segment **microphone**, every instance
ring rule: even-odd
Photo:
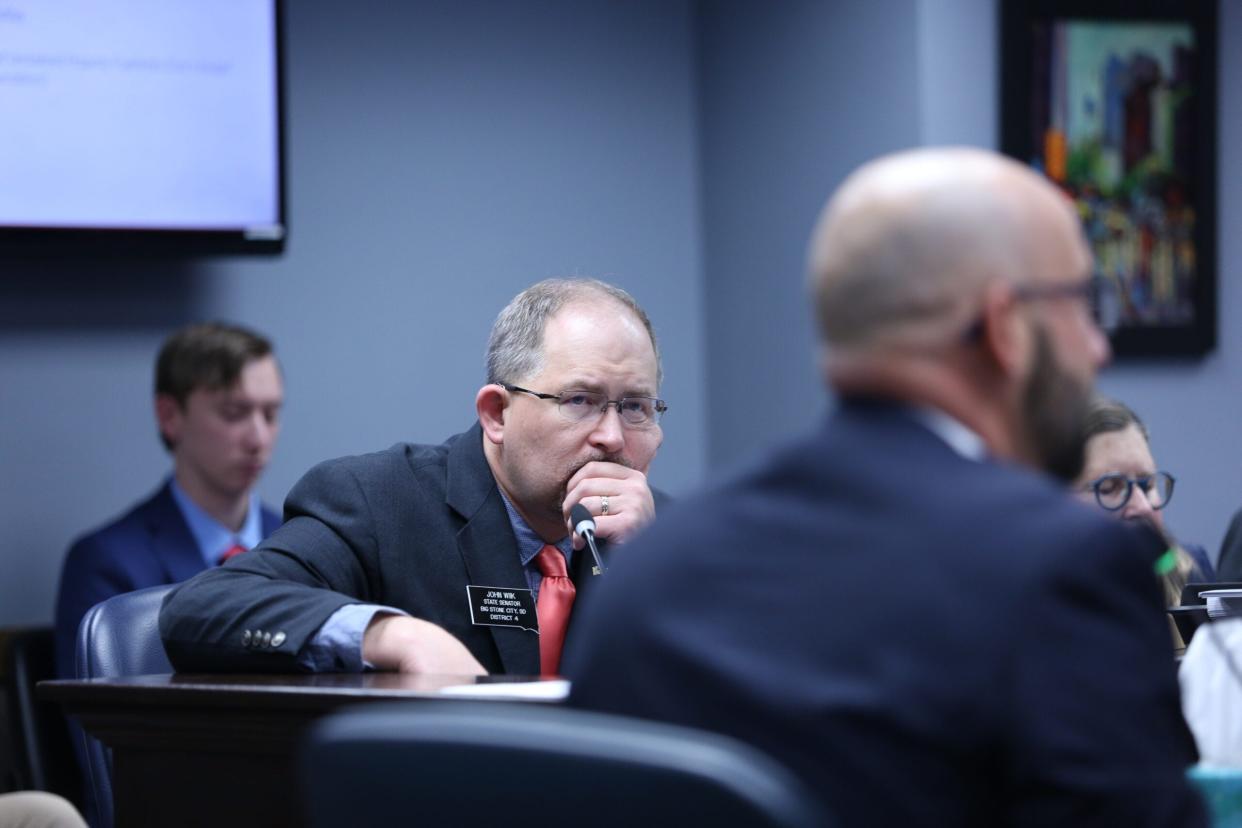
[[[574,533],[582,537],[587,544],[594,558],[596,574],[602,574],[605,570],[595,542],[595,521],[588,509],[581,503],[576,503],[571,510],[571,519],[574,529]]]

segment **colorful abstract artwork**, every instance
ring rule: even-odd
[[[1110,283],[1120,309],[1120,325],[1113,344],[1119,354],[1194,354],[1209,351],[1215,342],[1214,201],[1215,131],[1205,132],[1205,124],[1214,124],[1214,27],[1205,31],[1203,17],[1181,11],[1172,17],[1084,16],[1081,3],[1063,11],[1056,2],[1005,4],[1002,44],[1003,90],[1003,149],[1044,173],[1073,199],[1094,254],[1097,276]],[[1131,6],[1113,10],[1117,15],[1134,14]]]

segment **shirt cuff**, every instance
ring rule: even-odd
[[[355,673],[374,668],[362,658],[362,643],[365,632],[373,617],[378,613],[409,615],[401,610],[381,605],[361,604],[348,604],[340,608],[329,617],[310,640],[297,660],[300,666],[314,673],[340,672]]]

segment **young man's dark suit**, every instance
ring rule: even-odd
[[[172,493],[170,482],[166,482],[156,493],[110,524],[81,538],[71,546],[62,569],[56,612],[55,642],[57,673],[62,678],[75,678],[74,656],[77,630],[81,619],[92,606],[112,596],[148,587],[176,583],[189,579],[206,568],[204,558]],[[264,507],[262,511],[262,532],[266,537],[281,524],[278,515]]]
[[[907,410],[881,402],[851,401],[841,404],[823,431],[781,452],[750,473],[673,508],[632,544],[606,575],[563,663],[575,706],[677,722],[730,734],[763,748],[802,777],[844,825],[959,826],[1202,825],[1201,806],[1182,775],[1195,753],[1180,713],[1169,631],[1153,569],[1160,543],[1075,502],[1054,482],[1012,465],[963,458]]]
[[[483,452],[481,427],[477,425],[437,446],[399,444],[383,452],[329,461],[314,467],[291,491],[285,505],[285,524],[253,553],[184,584],[167,599],[159,622],[166,649],[176,669],[198,671],[295,671],[299,653],[328,617],[345,604],[369,603],[391,606],[438,625],[460,640],[489,673],[540,674],[538,636],[520,628],[472,625],[466,585],[528,589],[507,511]],[[571,574],[578,591],[574,609],[581,607],[592,586],[589,552],[575,553]],[[255,630],[273,634],[268,646],[253,645]]]

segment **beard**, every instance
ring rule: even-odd
[[[1085,461],[1086,432],[1085,427],[1092,391],[1091,387],[1077,380],[1059,364],[1051,346],[1048,335],[1041,326],[1035,329],[1035,362],[1023,396],[1028,442],[1034,449],[1037,462],[1046,472],[1069,484],[1081,474]]]

